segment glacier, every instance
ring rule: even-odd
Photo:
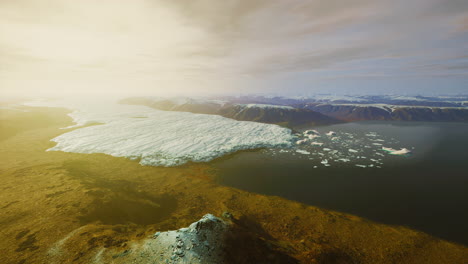
[[[277,148],[291,147],[295,139],[290,129],[274,125],[228,119],[220,116],[156,110],[145,106],[123,105],[118,104],[113,100],[88,100],[80,101],[74,100],[44,101],[29,102],[24,104],[31,106],[56,107],[63,107],[74,110],[70,115],[76,124],[69,127],[75,129],[60,135],[50,140],[58,143],[53,147],[47,150],[90,154],[91,153],[102,153],[118,157],[123,157],[139,161],[140,165],[161,166],[175,166],[190,162],[207,162],[224,155],[241,150],[264,148]]]

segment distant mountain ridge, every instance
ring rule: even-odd
[[[322,125],[342,122],[336,119],[309,109],[300,109],[289,106],[262,104],[238,104],[226,101],[206,100],[196,100],[190,99],[180,100],[158,99],[139,97],[129,98],[120,101],[120,103],[138,105],[144,105],[156,109],[168,111],[178,111],[205,114],[219,115],[225,117],[241,121],[251,121],[265,123],[276,124],[291,127],[305,125]]]
[[[313,110],[323,114],[346,122],[371,120],[394,121],[414,121],[437,122],[468,122],[468,95],[426,96],[377,95],[340,95],[320,94],[315,96],[305,97],[296,97],[292,98],[284,97],[264,97],[258,96],[226,97],[221,99],[239,102],[244,102],[254,101],[260,103],[266,103],[292,106],[296,108]]]
[[[410,106],[387,106],[383,105],[379,106],[371,105],[362,105],[318,104],[311,104],[304,106],[304,108],[313,110],[337,119],[345,121],[385,120],[390,121],[416,121],[439,122],[468,122],[468,109],[464,108],[444,107],[432,107]]]
[[[468,96],[449,96],[437,97],[384,95],[380,96],[345,96],[320,95],[313,97],[297,97],[293,98],[283,97],[241,96],[236,97],[232,96],[219,97],[211,99],[174,98],[170,99],[145,97],[124,98],[121,103],[130,104],[145,105],[156,109],[170,111],[180,111],[196,113],[219,115],[237,120],[279,124],[291,127],[305,125],[322,125],[340,122],[364,121],[369,120],[396,121],[456,122],[468,122]]]

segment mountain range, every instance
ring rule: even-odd
[[[439,96],[435,97],[382,95],[374,96],[349,96],[317,95],[308,97],[236,96],[229,96],[209,98],[181,98],[135,97],[123,99],[119,103],[149,106],[156,109],[168,111],[177,111],[217,115],[238,120],[277,124],[289,127],[293,127],[309,125],[323,125],[341,122],[364,121],[370,120],[393,121],[456,122],[468,122],[468,96]]]

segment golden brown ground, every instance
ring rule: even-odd
[[[194,164],[173,168],[143,167],[134,161],[100,154],[80,154],[44,151],[53,145],[50,139],[64,132],[58,128],[72,124],[64,109],[32,108],[23,107],[30,112],[0,109],[0,250],[0,263],[92,263],[101,247],[124,249],[133,241],[146,238],[158,230],[163,231],[187,226],[208,212],[220,216],[226,211],[231,212],[238,223],[273,247],[303,263],[466,263],[468,252],[466,247],[436,239],[425,234],[402,227],[382,225],[351,215],[325,210],[276,197],[260,195],[217,185],[213,180],[217,173],[207,164]],[[255,254],[246,248],[246,254]]]

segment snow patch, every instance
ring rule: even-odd
[[[263,104],[240,104],[238,105],[243,107],[250,108],[261,108],[265,109],[272,108],[283,109],[287,109],[291,110],[295,108],[294,107],[288,106],[279,105]]]

